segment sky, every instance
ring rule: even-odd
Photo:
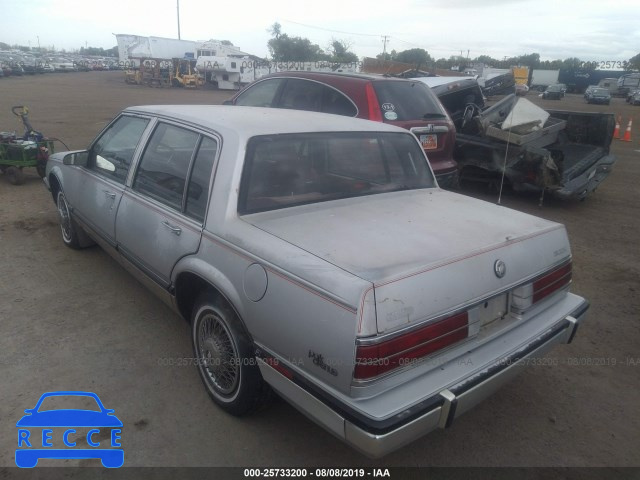
[[[178,38],[177,5],[179,1],[181,38],[187,40],[229,40],[244,51],[262,57],[268,57],[269,27],[276,22],[282,24],[282,33],[308,38],[325,50],[333,38],[346,42],[359,57],[374,56],[383,51],[383,36],[387,38],[386,51],[424,48],[435,59],[457,55],[472,58],[482,55],[500,58],[539,52],[542,61],[577,57],[585,61],[614,61],[627,60],[640,52],[640,0],[617,0],[611,3],[600,0],[386,0],[305,2],[301,0],[246,0],[238,1],[168,0],[0,0],[3,21],[0,31],[0,42],[36,47],[41,46],[72,51],[84,46],[110,48],[116,45],[115,33]]]

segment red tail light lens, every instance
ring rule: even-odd
[[[353,378],[360,380],[370,379],[392,370],[412,363],[435,352],[460,341],[468,337],[468,315],[466,311],[392,339],[373,345],[361,345],[356,348],[356,364]]]
[[[567,286],[571,282],[572,276],[572,264],[569,263],[547,274],[533,283],[533,303],[534,303]]]
[[[517,312],[521,313],[534,304],[555,292],[564,288],[570,284],[572,277],[572,264],[569,262],[560,266],[545,274],[533,282],[519,287],[513,290],[512,303],[512,308]]]
[[[381,109],[378,99],[373,86],[370,82],[365,85],[365,92],[368,104],[368,108],[369,120],[381,122],[383,121]]]

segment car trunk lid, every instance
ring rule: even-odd
[[[331,263],[373,284],[374,288],[365,295],[364,301],[375,305],[378,333],[390,331],[433,318],[489,296],[541,271],[569,254],[565,231],[561,225],[508,209],[437,189],[423,189],[308,205],[244,216],[246,221]],[[495,263],[498,259],[506,264],[506,272],[501,279],[494,272]],[[359,332],[371,331],[371,326],[359,325]]]

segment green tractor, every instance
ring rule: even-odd
[[[29,121],[27,106],[14,106],[11,110],[14,115],[20,117],[25,128],[24,136],[20,137],[14,133],[0,132],[0,170],[7,178],[11,184],[19,185],[25,182],[24,167],[34,167],[41,178],[45,176],[46,163],[50,154],[54,153],[54,139],[45,138],[43,134],[34,130]]]

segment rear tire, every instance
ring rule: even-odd
[[[199,373],[209,395],[217,405],[232,415],[239,416],[255,411],[267,403],[271,394],[270,388],[263,380],[254,354],[252,342],[232,308],[224,301],[216,297],[210,292],[205,292],[196,300],[191,319],[192,344]]]
[[[8,181],[13,185],[20,185],[24,183],[25,177],[24,173],[21,168],[13,166],[8,166],[4,172],[7,177]]]

